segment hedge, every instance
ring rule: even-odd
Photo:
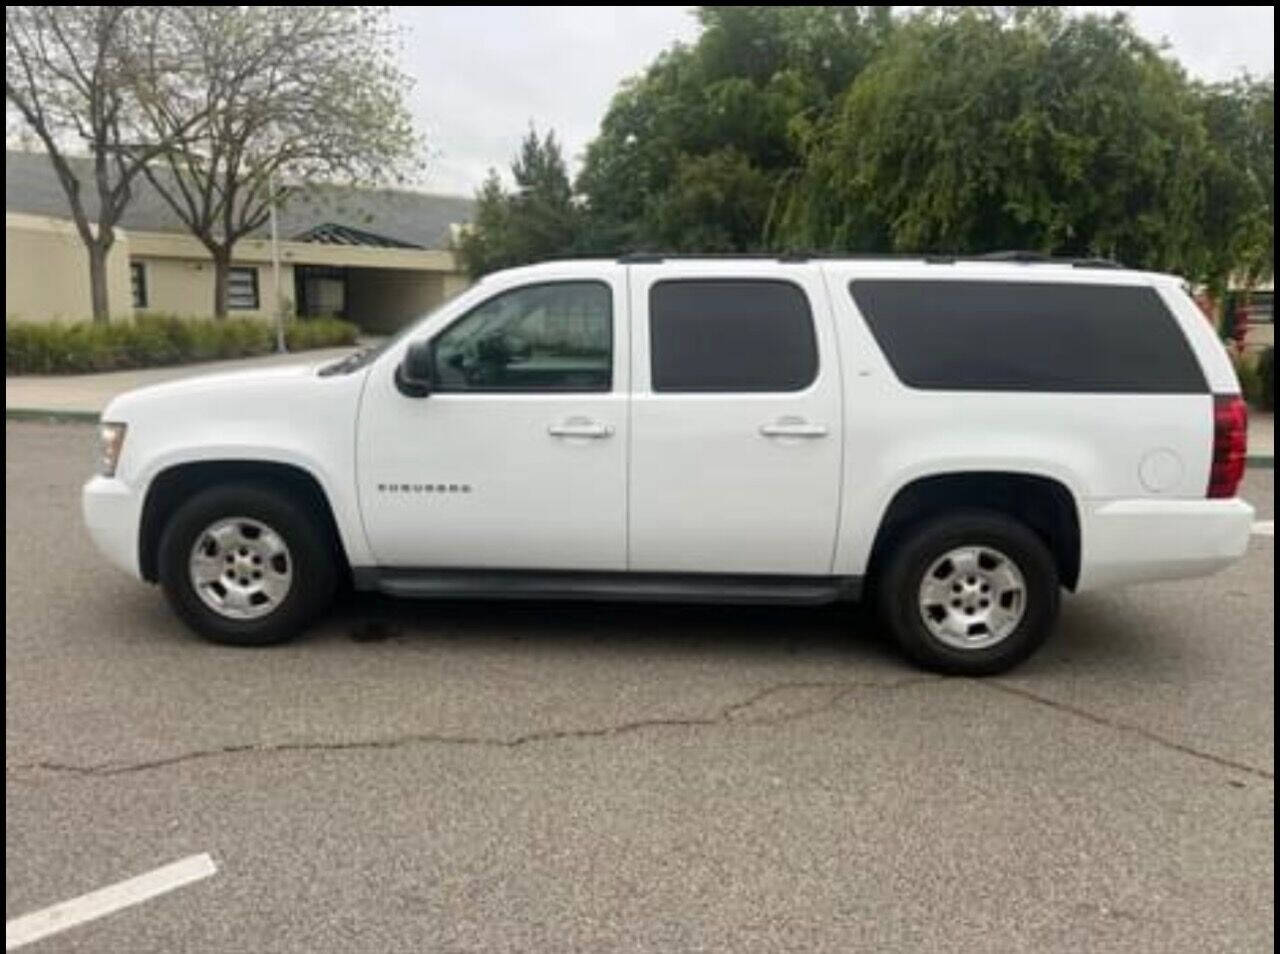
[[[196,319],[156,315],[106,323],[6,321],[6,374],[71,374],[153,367],[269,354],[275,351],[275,329],[269,321],[248,318]],[[356,325],[331,318],[290,319],[285,326],[286,345],[290,351],[351,345],[358,339]]]
[[[1257,367],[1258,380],[1257,403],[1260,409],[1267,411],[1274,411],[1274,347],[1269,345],[1259,356]]]
[[[1255,356],[1233,351],[1229,352],[1241,387],[1242,394],[1252,407],[1265,411],[1272,411],[1274,406],[1274,347],[1269,346]]]

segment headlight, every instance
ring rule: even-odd
[[[99,471],[103,476],[110,477],[114,476],[126,433],[126,424],[122,423],[102,422],[99,427],[100,448]]]

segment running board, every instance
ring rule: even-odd
[[[378,591],[395,597],[434,599],[593,600],[742,604],[786,604],[815,605],[860,598],[861,578],[763,575],[549,572],[542,571],[440,570],[357,568],[352,571],[356,589]]]

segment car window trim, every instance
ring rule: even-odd
[[[668,278],[659,278],[650,282],[647,290],[648,376],[649,393],[656,395],[724,395],[735,394],[758,395],[783,394],[794,395],[806,392],[816,385],[822,374],[822,349],[819,342],[818,327],[811,298],[805,286],[791,277],[717,275],[687,275]],[[710,282],[723,282],[788,285],[796,289],[804,301],[809,324],[813,363],[813,376],[800,387],[783,389],[726,389],[714,387],[700,388],[658,389],[654,382],[653,292],[658,286],[666,284],[704,284]]]
[[[854,311],[876,343],[877,348],[897,382],[910,391],[925,393],[984,394],[1002,394],[1138,396],[1191,396],[1210,393],[1208,380],[1198,354],[1178,317],[1152,284],[1145,282],[1100,282],[1092,281],[1058,282],[1047,280],[1021,281],[1007,278],[967,277],[937,277],[907,278],[883,276],[860,276],[847,280],[845,287]],[[872,319],[857,298],[855,286],[875,283],[954,284],[983,284],[1015,287],[1020,285],[1134,289],[1149,291],[1155,298],[1190,359],[1197,378],[1195,384],[1180,389],[1105,388],[1076,386],[1050,387],[1021,385],[943,386],[924,384],[904,374],[876,330],[877,319]]]
[[[615,291],[612,282],[601,278],[564,278],[546,280],[511,286],[498,291],[467,309],[428,339],[433,343],[437,342],[457,325],[467,319],[476,311],[504,296],[529,289],[553,286],[594,284],[602,287],[608,292],[609,310],[608,322],[609,382],[605,387],[572,387],[560,386],[552,388],[508,387],[491,387],[461,388],[441,386],[433,386],[432,393],[457,395],[478,394],[606,394],[615,392],[616,328],[617,315],[614,301]]]

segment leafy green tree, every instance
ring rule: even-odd
[[[968,252],[1004,247],[1082,254],[1147,254],[1153,245],[1170,241],[1169,223],[1195,182],[1175,158],[1196,147],[1197,127],[1186,105],[1177,70],[1120,19],[1069,18],[1056,9],[1024,8],[1010,14],[983,7],[923,12],[902,25],[881,55],[851,86],[827,122],[806,130],[805,173],[788,198],[778,231],[790,240],[828,248]]]
[[[1196,86],[1195,93],[1208,137],[1208,147],[1203,174],[1203,194],[1199,222],[1203,238],[1201,259],[1196,272],[1219,300],[1232,277],[1246,288],[1272,277],[1274,266],[1274,79],[1259,80],[1246,75],[1228,83]]]
[[[138,96],[151,140],[173,143],[163,154],[164,161],[143,167],[153,185],[211,256],[214,264],[214,315],[226,316],[229,271],[235,244],[267,223],[271,206],[307,186],[335,179],[359,185],[401,180],[421,156],[422,142],[414,131],[405,100],[411,79],[395,65],[396,33],[386,7],[302,6],[180,6],[165,8],[161,44],[184,63],[194,64],[181,83],[151,84],[143,72]],[[172,132],[202,110],[211,116],[194,134],[178,139]]]
[[[696,12],[704,30],[694,46],[678,44],[660,56],[641,78],[625,83],[611,104],[598,137],[589,146],[577,185],[587,207],[585,244],[604,252],[654,245],[680,250],[705,248],[708,241],[721,251],[762,248],[773,196],[799,165],[794,128],[817,121],[874,55],[893,25],[888,7],[817,7],[705,6]]]
[[[1245,77],[1229,84],[1194,84],[1163,50],[1140,37],[1126,16],[1073,15],[1055,7],[942,8],[891,17],[888,7],[706,7],[697,9],[702,31],[695,44],[676,44],[616,94],[586,155],[574,202],[557,179],[555,228],[531,228],[532,215],[492,179],[481,193],[471,259],[481,271],[556,254],[656,248],[697,251],[784,249],[969,253],[1015,248],[1071,256],[1110,256],[1130,265],[1177,271],[1221,294],[1231,274],[1250,282],[1271,273],[1273,250],[1273,83]]]
[[[145,71],[153,86],[163,87],[180,78],[183,65],[157,52],[159,7],[115,6],[6,6],[6,101],[27,133],[33,134],[47,156],[67,199],[72,220],[86,249],[89,264],[91,305],[94,322],[109,321],[107,259],[115,239],[115,228],[132,200],[133,186],[147,164],[190,133],[205,117],[200,106],[139,146],[139,103],[133,92],[137,78]],[[91,182],[83,182],[69,159],[77,147],[90,152]]]
[[[493,271],[570,253],[580,245],[580,216],[575,204],[565,162],[553,131],[541,139],[532,127],[522,142],[519,156],[512,162],[511,170],[516,186],[514,193],[505,190],[496,171],[492,170],[477,195],[473,221],[456,243],[456,249],[469,275],[474,279]]]
[[[753,251],[763,248],[761,226],[767,216],[774,186],[767,173],[756,166],[738,149],[730,146],[702,156],[681,155],[673,181],[654,201],[648,224],[655,245],[665,249],[692,249],[707,252]]]
[[[774,242],[843,250],[974,253],[1003,248],[1078,256],[1109,256],[1133,266],[1175,270],[1201,281],[1221,283],[1234,267],[1270,268],[1272,149],[1270,85],[1247,82],[1199,89],[1161,50],[1139,37],[1125,15],[1071,17],[1056,7],[925,11],[902,23],[873,63],[855,79],[827,120],[802,128],[804,167],[784,197],[775,221]]]

